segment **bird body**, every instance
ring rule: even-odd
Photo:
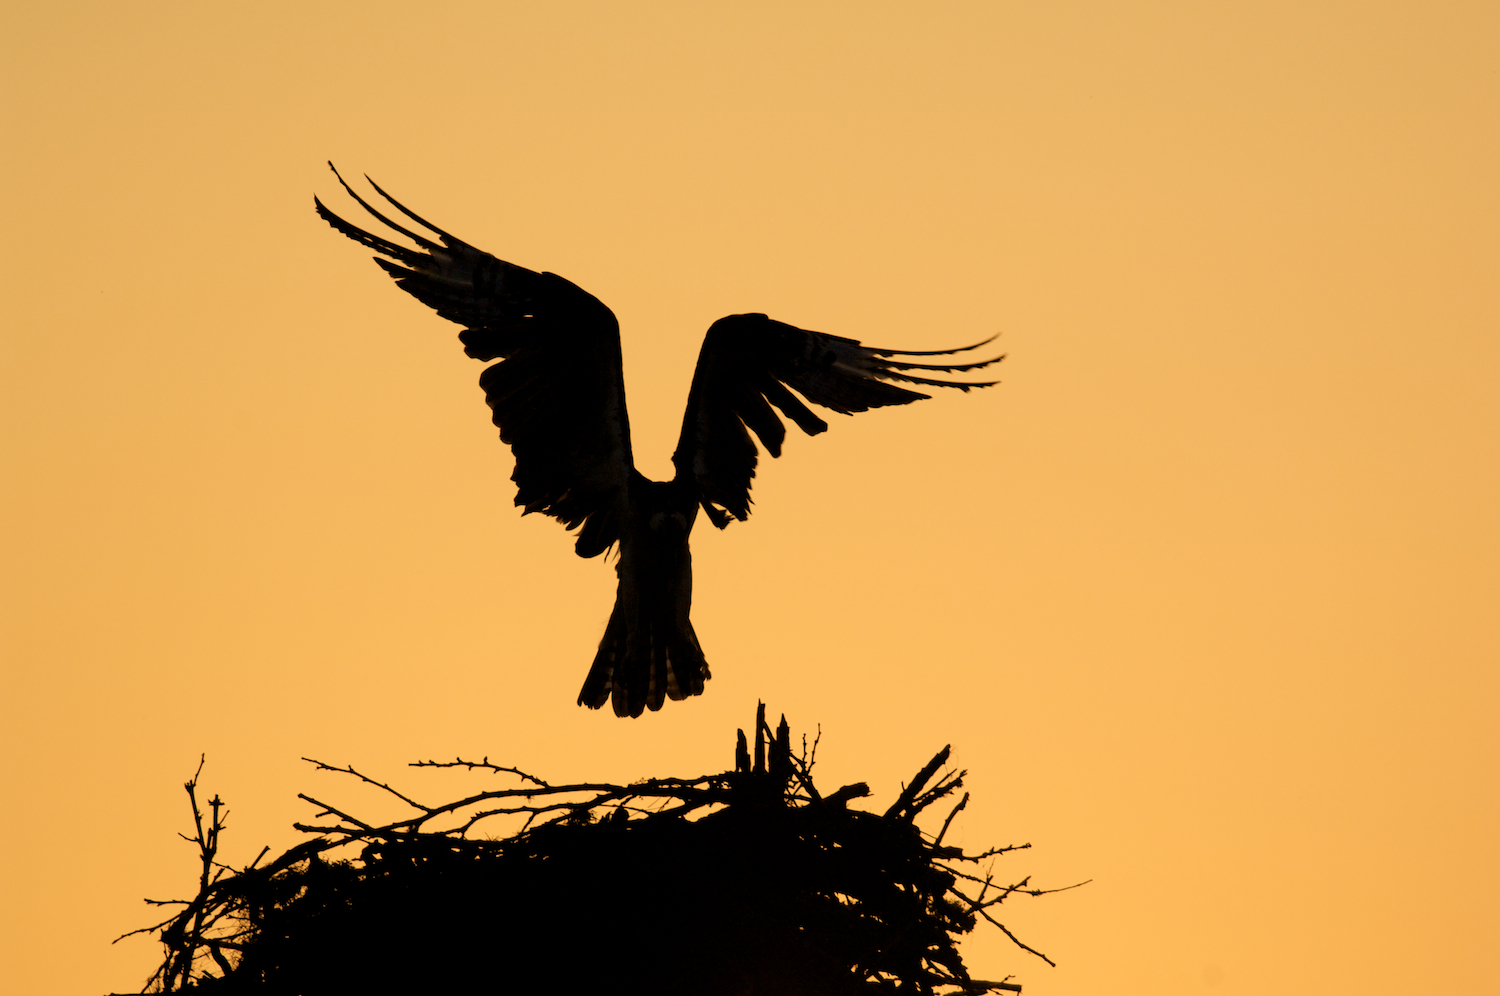
[[[464,329],[458,336],[469,356],[490,363],[479,378],[496,427],[515,457],[516,504],[527,514],[541,511],[576,531],[575,552],[592,558],[616,546],[618,586],[614,609],[577,702],[595,709],[610,701],[616,714],[629,717],[702,692],[710,670],[689,618],[692,589],[689,537],[700,508],[718,529],[748,518],[759,443],[778,457],[786,435],[778,411],[810,436],[829,427],[803,400],[845,414],[929,397],[893,382],[966,390],[994,383],[939,380],[930,375],[986,368],[1004,357],[965,363],[921,363],[911,357],[947,356],[979,347],[917,352],[863,346],[855,340],[805,330],[756,314],[731,315],[714,322],[705,337],[688,399],[671,482],[652,482],[634,468],[625,400],[618,323],[608,307],[578,286],[555,274],[531,271],[474,248],[414,214],[370,181],[376,192],[427,235],[388,218],[339,178],[340,185],[372,216],[417,244],[415,249],[351,225],[314,198],[318,214],[336,230],[382,254],[374,259],[403,289]]]
[[[699,508],[695,495],[679,481],[654,482],[637,473],[632,477],[616,567],[619,582],[615,606],[579,699],[579,703],[598,709],[617,688],[621,700],[659,709],[664,697],[676,700],[701,693],[710,672],[690,620],[692,577],[689,536]]]

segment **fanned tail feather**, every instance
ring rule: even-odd
[[[644,611],[636,627],[631,627],[622,600],[617,600],[593,663],[578,697],[578,704],[597,710],[609,700],[617,717],[639,717],[644,710],[658,711],[667,699],[678,701],[704,692],[704,682],[710,678],[708,666],[690,621],[678,627],[668,606],[660,606],[658,611]]]

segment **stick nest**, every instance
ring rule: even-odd
[[[188,784],[202,866],[196,898],[157,905],[182,905],[174,917],[135,933],[159,933],[166,957],[143,991],[323,995],[357,992],[535,992],[648,991],[663,995],[1020,992],[1016,983],[972,980],[955,943],[984,919],[1040,959],[994,917],[992,910],[1012,894],[1043,895],[1027,880],[997,885],[992,859],[1030,844],[968,854],[941,841],[969,797],[964,793],[934,835],[917,827],[916,816],[962,787],[965,772],[946,770],[947,746],[922,768],[884,814],[848,808],[870,792],[862,782],[823,796],[811,777],[817,743],[794,754],[785,718],[772,732],[760,707],[753,753],[740,730],[734,770],[695,779],[651,779],[627,786],[589,783],[556,786],[527,773],[484,761],[418,762],[415,767],[481,769],[519,784],[431,807],[351,768],[312,763],[376,787],[416,814],[378,826],[304,794],[319,810],[316,823],[295,825],[312,837],[278,857],[235,870],[215,857],[226,811],[216,795],[206,818],[196,799],[197,776]],[[498,839],[483,832],[508,817],[520,828]]]

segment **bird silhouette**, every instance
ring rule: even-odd
[[[616,716],[632,716],[702,692],[710,670],[689,618],[692,585],[689,535],[700,508],[718,529],[748,517],[758,452],[750,433],[776,458],[786,435],[776,409],[810,436],[829,428],[801,399],[845,415],[930,397],[892,382],[967,390],[997,382],[958,382],[931,377],[986,368],[1004,356],[964,363],[915,362],[912,358],[952,356],[984,345],[920,352],[865,346],[855,340],[806,330],[757,314],[730,315],[713,323],[704,339],[692,382],[670,482],[651,481],[634,468],[625,398],[618,322],[608,306],[563,277],[505,262],[462,241],[413,213],[366,177],[377,194],[426,235],[389,218],[354,191],[334,169],[340,185],[369,215],[416,244],[413,249],[352,225],[314,198],[317,213],[340,233],[380,253],[375,259],[399,287],[464,329],[458,335],[468,356],[490,363],[478,379],[502,441],[512,447],[517,506],[556,518],[576,534],[575,551],[587,559],[617,546],[617,599],[577,703],[596,709],[611,701]]]

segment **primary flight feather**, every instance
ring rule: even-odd
[[[705,336],[689,394],[671,482],[651,482],[634,468],[624,391],[618,323],[608,306],[566,279],[505,262],[456,238],[407,209],[372,181],[370,185],[406,222],[394,221],[358,194],[334,171],[344,189],[372,217],[415,244],[413,248],[352,225],[314,198],[317,213],[339,232],[381,254],[374,259],[406,292],[465,329],[458,335],[469,357],[492,363],[479,377],[494,423],[515,456],[516,505],[551,516],[577,531],[576,553],[591,558],[618,544],[616,603],[577,702],[595,709],[610,701],[617,716],[631,716],[702,692],[710,671],[690,621],[691,569],[688,538],[700,507],[718,529],[747,518],[758,451],[750,433],[776,458],[786,432],[777,410],[810,436],[828,427],[802,400],[846,414],[930,397],[900,384],[968,389],[996,382],[956,382],[931,376],[979,370],[1004,357],[965,363],[918,363],[911,358],[952,356],[986,344],[926,352],[886,349],[799,328],[756,314],[732,315],[714,322]]]

